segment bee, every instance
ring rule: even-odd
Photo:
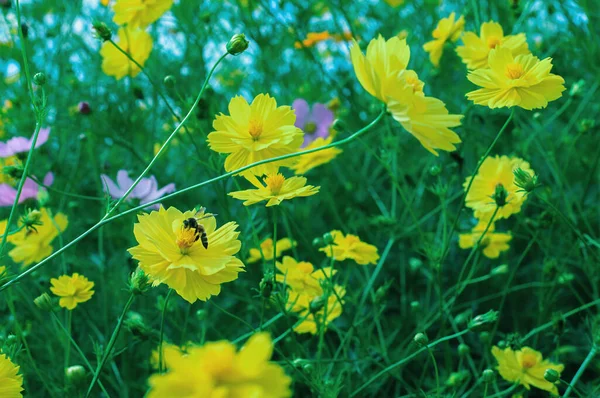
[[[206,209],[202,207],[198,211],[195,216],[184,220],[183,223],[184,228],[195,229],[196,235],[195,241],[201,240],[202,244],[205,249],[208,249],[208,243],[209,245],[207,234],[205,229],[203,225],[198,221],[209,217],[216,216],[216,214],[210,214],[212,213],[205,214],[199,217],[198,216],[199,213],[203,213]]]

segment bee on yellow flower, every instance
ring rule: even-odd
[[[75,272],[72,276],[64,275],[57,278],[52,278],[51,281],[52,286],[50,289],[55,295],[60,297],[59,304],[60,306],[69,310],[72,310],[76,308],[78,304],[83,303],[90,300],[94,293],[94,282],[89,281],[87,278]]]
[[[465,21],[463,16],[460,16],[457,21],[454,11],[448,17],[440,20],[432,33],[434,40],[428,42],[423,45],[424,50],[429,53],[430,60],[434,66],[439,67],[440,60],[442,56],[444,47],[447,41],[455,42],[459,39],[464,29]]]
[[[483,88],[467,93],[467,98],[476,104],[486,106],[490,108],[512,107],[517,106],[529,110],[546,107],[548,103],[561,97],[564,90],[564,78],[550,73],[552,66],[551,57],[540,61],[537,57],[530,54],[518,55],[514,56],[511,50],[507,48],[501,47],[490,51],[488,58],[489,68],[471,71],[467,77],[471,82]]]
[[[495,232],[495,224],[492,223],[481,241],[480,245],[483,249],[483,253],[487,258],[494,259],[499,257],[500,253],[509,250],[510,247],[508,243],[512,240],[512,235],[509,233],[503,233]],[[477,243],[488,224],[487,220],[482,220],[468,233],[463,233],[459,235],[459,247],[462,249],[468,249],[473,247]]]
[[[307,179],[304,177],[291,177],[286,179],[281,173],[267,175],[264,179],[264,185],[255,178],[248,180],[257,188],[247,190],[231,192],[228,195],[240,200],[244,200],[244,205],[249,206],[263,201],[267,201],[266,207],[278,205],[284,200],[289,200],[298,197],[305,197],[314,195],[318,193],[320,188],[310,185],[306,185]]]
[[[119,29],[117,33],[119,40],[115,42],[143,67],[152,50],[153,45],[151,36],[143,30],[128,26]],[[131,61],[109,41],[105,41],[100,50],[100,54],[103,58],[102,65],[102,70],[106,75],[115,77],[118,80],[128,75],[134,77],[138,75],[141,69]]]
[[[23,376],[19,374],[18,375],[20,367],[14,364],[7,355],[0,352],[0,396],[4,398],[18,398],[22,397],[23,385]]]
[[[125,25],[135,27],[146,27],[160,18],[164,13],[170,9],[173,3],[173,0],[117,0],[113,7],[115,14],[113,19],[116,24],[121,25]],[[108,0],[101,0],[104,1],[108,4]]]
[[[463,45],[456,48],[456,51],[466,65],[468,69],[479,69],[488,67],[488,57],[491,50],[499,47],[509,49],[513,56],[528,54],[529,50],[525,34],[521,33],[516,35],[504,35],[502,25],[493,21],[482,23],[480,30],[480,36],[472,32],[467,32],[461,37]]]
[[[306,174],[310,170],[322,165],[328,163],[337,157],[342,151],[341,149],[334,147],[299,156],[294,165],[290,167],[294,171],[296,175]],[[331,136],[325,138],[318,137],[302,150],[308,150],[321,147],[328,145],[333,141],[333,137]]]
[[[273,259],[274,243],[272,238],[268,238],[260,243],[260,248],[251,248],[249,251],[249,256],[246,260],[246,263],[250,264],[255,263],[263,259],[267,261]],[[291,249],[297,245],[296,242],[288,238],[284,238],[276,241],[276,257],[279,258],[283,252]]]
[[[330,232],[333,239],[333,244],[319,249],[327,255],[327,257],[332,257],[338,261],[343,261],[347,259],[350,259],[361,265],[376,264],[379,258],[378,250],[376,246],[366,243],[361,241],[359,237],[351,234],[345,235],[340,230],[334,230]]]

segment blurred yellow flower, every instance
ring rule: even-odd
[[[507,251],[510,247],[508,243],[512,240],[512,235],[509,233],[500,233],[494,232],[495,228],[494,222],[492,223],[481,242],[479,246],[483,248],[483,253],[487,258],[494,259],[499,257],[500,253]],[[459,247],[462,249],[468,249],[473,247],[478,242],[488,223],[488,221],[485,220],[481,221],[474,227],[470,233],[463,233],[459,235]]]
[[[225,161],[225,171],[232,171],[256,162],[296,152],[303,142],[303,132],[294,125],[296,118],[294,111],[288,106],[277,107],[276,100],[267,94],[259,94],[249,105],[243,97],[239,96],[232,98],[229,104],[229,116],[222,114],[217,115],[213,123],[214,132],[208,134],[208,142],[211,149],[217,152],[229,154]],[[246,176],[277,173],[280,166],[289,166],[295,161],[292,159],[260,165],[241,173]]]
[[[23,385],[23,376],[18,374],[19,370],[19,366],[15,365],[6,354],[0,353],[0,397],[5,398],[18,398],[22,397]]]
[[[106,7],[107,6],[108,6],[111,0],[100,0],[100,3],[101,5]]]
[[[154,285],[165,283],[187,301],[193,303],[197,300],[205,301],[213,295],[218,295],[221,289],[220,285],[237,279],[238,273],[243,271],[244,264],[234,256],[240,250],[241,242],[237,239],[239,234],[236,230],[238,226],[235,222],[229,222],[217,229],[215,216],[205,214],[203,210],[197,212],[192,210],[184,213],[173,207],[166,209],[162,207],[157,211],[138,216],[138,222],[134,226],[134,234],[139,245],[128,250],[134,259],[138,260],[140,268],[153,280]],[[200,219],[198,223],[202,225],[208,241],[207,249],[203,244],[202,233],[183,221],[194,217]]]
[[[298,197],[305,197],[314,195],[319,192],[320,187],[315,187],[311,185],[306,185],[307,179],[304,177],[293,177],[286,179],[281,173],[275,174],[268,174],[264,179],[265,186],[255,178],[248,180],[257,188],[247,190],[232,192],[228,194],[234,198],[246,201],[242,204],[249,206],[263,201],[267,201],[266,207],[278,205],[284,200],[289,200]]]
[[[502,350],[495,345],[492,349],[492,353],[498,362],[497,368],[501,376],[506,380],[510,382],[518,382],[528,390],[533,386],[542,390],[548,391],[558,396],[558,390],[556,385],[544,379],[544,372],[548,369],[552,369],[560,373],[564,370],[564,365],[552,363],[548,360],[544,360],[541,353],[528,347],[523,347],[522,349],[514,351],[509,347]]]
[[[189,347],[186,354],[165,356],[168,372],[161,374],[154,374],[149,379],[150,390],[147,398],[196,397],[217,397],[240,398],[258,397],[265,398],[286,398],[292,395],[290,387],[291,379],[279,364],[270,361],[273,351],[273,343],[268,333],[256,333],[247,341],[243,348],[236,352],[235,346],[228,341],[210,342],[198,347]]]
[[[323,294],[323,290],[320,283],[324,280],[330,279],[337,272],[330,267],[326,267],[315,271],[313,265],[308,262],[299,262],[292,257],[288,256],[284,256],[281,262],[276,262],[276,268],[282,273],[276,275],[276,281],[280,283],[284,283],[291,287],[292,291],[305,293],[313,297]]]
[[[6,183],[11,185],[15,185],[16,181],[6,173],[2,172],[1,171],[4,167],[9,166],[13,166],[17,165],[21,163],[17,157],[15,156],[11,156],[4,158],[0,158],[0,179],[0,183]]]
[[[293,289],[288,292],[288,298],[287,303],[290,307],[289,310],[296,313],[301,320],[294,328],[295,332],[301,334],[306,333],[317,334],[322,327],[326,331],[330,323],[342,314],[344,301],[340,301],[345,295],[345,289],[338,285],[334,285],[333,288],[335,292],[331,291],[326,292],[319,285],[320,294],[315,294],[310,289],[298,291]]]
[[[494,194],[498,185],[502,185],[507,192],[506,204],[498,209],[495,219],[507,218],[514,214],[519,213],[523,204],[526,199],[526,192],[522,191],[514,182],[513,170],[520,168],[525,172],[533,176],[534,172],[530,167],[529,163],[517,157],[509,157],[505,155],[486,158],[474,179],[470,189],[466,197],[466,206],[474,210],[474,216],[482,221],[489,220],[497,205],[492,197]],[[466,191],[469,184],[470,178],[469,176],[463,184]]]
[[[385,1],[389,6],[393,7],[397,7],[403,4],[405,0],[385,0]]]
[[[327,255],[327,257],[332,257],[337,261],[343,261],[347,259],[353,260],[358,264],[362,265],[371,264],[376,264],[379,258],[378,249],[373,245],[361,241],[358,236],[349,234],[345,236],[340,230],[334,230],[330,232],[333,238],[333,245],[318,249]]]
[[[52,219],[49,212],[46,208],[40,208],[41,215],[39,221],[42,225],[35,225],[35,229],[31,228],[24,228],[14,234],[9,236],[7,240],[15,246],[8,254],[14,262],[21,263],[22,267],[27,267],[35,262],[39,262],[50,255],[53,251],[52,241],[61,233],[65,230],[68,225],[68,217],[62,213],[57,213]],[[0,231],[4,231],[6,227],[6,221],[0,222]],[[23,222],[19,221],[19,227],[23,227]]]
[[[342,153],[342,150],[336,147],[326,149],[308,154],[302,155],[296,158],[296,163],[290,167],[294,171],[296,175],[301,175],[306,173],[310,170],[324,164],[328,163]],[[308,150],[328,145],[332,142],[333,138],[332,136],[325,138],[317,138],[302,150]]]
[[[438,67],[442,56],[445,43],[448,41],[456,42],[460,37],[464,29],[465,21],[463,16],[460,16],[458,20],[455,19],[455,14],[453,11],[448,17],[440,20],[432,33],[434,40],[428,42],[423,45],[424,50],[429,53],[430,60],[434,66]]]
[[[0,279],[3,275],[4,277],[4,275],[6,271],[6,266],[0,266]]]
[[[115,13],[113,20],[117,25],[125,25],[135,27],[145,27],[159,19],[164,13],[170,9],[173,3],[173,0],[117,0],[116,4],[112,7]]]
[[[117,33],[119,40],[115,42],[143,67],[152,50],[153,45],[151,36],[146,32],[140,29],[129,27],[119,28]],[[103,57],[102,65],[102,69],[105,74],[109,76],[113,76],[118,80],[128,75],[134,78],[141,70],[111,43],[107,41],[102,44],[99,54]]]
[[[308,33],[306,39],[302,40],[302,42],[296,41],[294,45],[295,48],[300,49],[306,47],[312,47],[318,43],[333,38],[328,31],[323,31],[321,32],[312,32]]]
[[[530,53],[526,39],[526,35],[522,33],[515,35],[510,35],[504,36],[503,27],[498,23],[491,21],[482,24],[480,28],[480,34],[479,38],[474,32],[466,32],[462,37],[463,45],[456,48],[458,54],[469,69],[488,68],[488,56],[491,50],[499,47],[509,49],[514,56]]]
[[[490,51],[488,61],[490,69],[480,69],[470,72],[467,77],[471,82],[483,88],[468,93],[466,97],[476,104],[494,108],[518,106],[528,110],[546,107],[548,103],[561,97],[564,90],[564,79],[557,75],[551,74],[552,64],[550,57],[540,61],[537,57],[530,54],[513,56],[511,49],[501,47]]]
[[[60,306],[69,310],[75,309],[79,303],[83,303],[91,299],[94,293],[94,282],[90,282],[87,278],[75,272],[72,276],[64,275],[61,276],[57,279],[53,277],[50,281],[52,285],[50,289],[55,295],[61,297],[59,301]]]
[[[266,238],[260,245],[260,250],[257,248],[251,248],[249,251],[249,256],[245,261],[249,264],[259,262],[264,256],[264,260],[272,260],[273,258],[274,247],[272,238]],[[291,249],[291,248],[296,246],[296,242],[288,238],[284,238],[277,241],[276,248],[276,257],[279,258],[283,252]],[[262,250],[262,256],[260,255]]]

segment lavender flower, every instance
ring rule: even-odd
[[[128,196],[126,200],[139,199],[141,205],[157,199],[167,194],[175,191],[175,184],[172,183],[167,185],[160,189],[158,189],[158,183],[155,177],[153,176],[147,178],[142,178],[138,185],[137,185]],[[101,177],[105,186],[105,190],[112,198],[117,199],[121,198],[133,184],[135,182],[129,176],[127,170],[118,170],[116,183],[112,181],[109,177],[103,174]],[[160,205],[158,203],[148,207],[154,209],[159,209]]]
[[[304,131],[305,135],[302,147],[305,147],[318,138],[326,139],[329,135],[329,130],[334,120],[334,113],[326,107],[326,105],[319,103],[315,103],[312,107],[312,111],[306,100],[302,99],[297,99],[293,102],[292,107],[295,111],[296,115],[296,119],[295,126]]]
[[[0,157],[5,158],[19,153],[26,152],[30,150],[33,139],[33,136],[30,140],[24,137],[14,137],[5,142],[0,142]],[[50,132],[50,128],[41,128],[39,132],[35,147],[37,148],[45,143],[48,139]]]
[[[28,177],[25,182],[18,202],[19,204],[30,198],[37,199],[39,191],[45,191],[45,188],[41,188],[38,184]],[[17,194],[17,189],[8,184],[4,183],[0,185],[0,207],[12,206]],[[50,172],[46,174],[43,180],[43,184],[47,186],[53,185],[54,177],[53,173]]]

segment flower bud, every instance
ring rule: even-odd
[[[322,238],[323,239],[323,243],[327,246],[331,245],[334,243],[334,239],[330,232],[328,232],[324,234]]]
[[[324,308],[324,307],[328,300],[325,296],[321,295],[316,297],[310,302],[309,307],[310,312],[314,314]]]
[[[312,244],[314,246],[319,248],[324,246],[323,238],[317,237],[313,239]]]
[[[480,341],[484,344],[490,344],[491,340],[490,332],[484,331],[479,334]]]
[[[65,371],[66,378],[69,383],[73,385],[77,385],[81,384],[85,381],[86,377],[86,372],[82,365],[75,365],[67,368]]]
[[[39,296],[33,300],[35,305],[39,308],[44,311],[51,312],[53,311],[54,307],[52,300],[48,293],[44,293]]]
[[[494,371],[490,369],[485,369],[482,374],[482,378],[485,383],[492,383],[495,379],[496,377]]]
[[[131,274],[129,282],[129,286],[131,293],[136,295],[140,295],[146,292],[150,288],[151,284],[150,280],[147,274],[142,270],[139,267]]]
[[[45,189],[39,189],[38,194],[37,192],[36,198],[38,202],[41,207],[45,207],[48,202],[49,202],[50,198],[50,196],[47,190]]]
[[[420,259],[412,257],[412,258],[409,259],[409,267],[411,271],[411,272],[415,272],[420,269],[423,265],[423,263]]]
[[[198,310],[195,315],[196,317],[199,321],[203,321],[205,320],[207,316],[207,312],[204,310]]]
[[[490,324],[495,323],[498,319],[498,311],[491,310],[486,313],[475,317],[469,322],[468,327],[471,330],[478,330],[487,326]]]
[[[79,102],[77,106],[78,110],[79,113],[83,115],[89,115],[91,112],[92,111],[90,106],[88,102],[84,101],[80,102]]]
[[[227,52],[232,55],[238,55],[245,51],[249,46],[249,41],[246,39],[244,34],[237,34],[233,35],[229,41],[226,46]]]
[[[40,71],[33,76],[33,80],[34,84],[39,85],[37,86],[42,86],[46,84],[46,75]]]
[[[412,301],[410,304],[411,310],[414,314],[415,313],[419,312],[420,308],[420,304],[419,301]]]
[[[429,342],[429,340],[425,333],[418,333],[414,336],[413,340],[418,346],[422,347],[426,346]]]
[[[441,173],[442,169],[440,165],[434,165],[430,167],[429,172],[430,175],[435,176],[439,175]]]
[[[341,132],[346,130],[346,126],[344,122],[340,119],[337,119],[337,118],[333,121],[332,128],[332,129],[336,131],[337,132]]]
[[[508,271],[509,270],[508,265],[504,264],[502,264],[492,269],[490,272],[491,275],[499,275],[506,274]]]
[[[136,337],[147,337],[152,333],[152,329],[148,327],[145,323],[142,315],[134,311],[127,312],[127,317],[124,322],[124,326]]]
[[[41,217],[41,211],[34,209],[28,209],[26,214],[21,217],[21,222],[29,232],[29,230],[37,231],[35,226],[40,226],[44,224],[40,221]]]
[[[498,207],[502,207],[506,205],[507,201],[508,192],[502,184],[497,184],[495,188],[495,191],[492,197]]]
[[[163,80],[164,85],[171,88],[175,86],[176,82],[176,81],[175,77],[171,75],[167,75]]]
[[[544,373],[544,379],[549,382],[552,383],[556,383],[560,378],[560,374],[554,369],[546,369]]]
[[[268,299],[271,295],[273,288],[274,282],[273,284],[274,279],[272,273],[268,271],[262,279],[259,284],[259,290],[262,297]]]
[[[103,41],[107,41],[111,40],[112,36],[112,33],[110,29],[104,22],[99,21],[95,21],[92,23],[93,35],[94,37]]]
[[[584,133],[590,130],[595,127],[595,123],[596,124],[594,119],[583,119],[578,122],[578,131],[582,133]]]
[[[585,80],[581,79],[580,79],[571,86],[569,93],[570,96],[575,97],[580,96],[582,93],[585,86]]]
[[[469,372],[464,370],[462,371],[456,372],[452,372],[446,381],[445,384],[450,387],[457,387],[463,385],[464,385],[465,381],[469,378]]]
[[[464,357],[470,354],[470,348],[468,345],[461,343],[458,347],[458,353],[460,357]]]
[[[518,168],[513,171],[514,177],[514,184],[520,188],[519,192],[524,192],[529,193],[539,186],[538,182],[537,184],[538,177],[536,174],[532,175],[520,168]]]

